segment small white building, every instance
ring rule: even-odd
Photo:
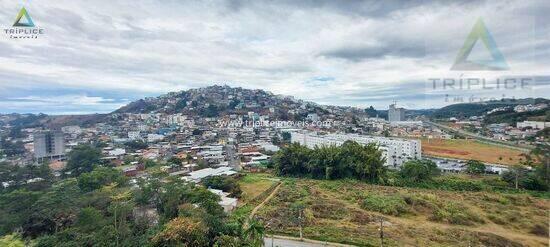
[[[128,134],[128,139],[131,140],[137,140],[141,139],[141,136],[140,131],[129,131]]]
[[[115,148],[115,149],[108,151],[109,156],[120,156],[126,154],[126,153],[125,149],[121,148]]]
[[[222,166],[223,167],[213,168],[207,168],[191,172],[185,177],[183,178],[189,181],[195,182],[199,182],[204,178],[211,176],[232,175],[238,173],[235,171],[230,167]]]
[[[235,207],[236,208],[238,200],[239,199],[235,198],[228,197],[229,193],[225,192],[224,192],[221,190],[213,189],[209,188],[208,190],[213,193],[219,196],[220,196],[220,200],[218,203],[219,205],[223,207],[225,213],[226,212],[227,213],[232,211]]]
[[[156,134],[148,134],[147,137],[147,141],[150,142],[155,142],[160,141],[164,139],[164,135]]]

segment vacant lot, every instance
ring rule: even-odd
[[[380,246],[379,230],[381,220],[384,226],[384,246],[547,246],[549,200],[535,198],[521,194],[507,194],[480,192],[456,192],[377,186],[353,180],[330,181],[305,179],[284,179],[284,183],[275,197],[259,210],[257,216],[268,225],[268,231],[286,235],[298,236],[301,224],[305,238],[309,238],[365,246]]]
[[[503,147],[479,142],[474,140],[455,140],[433,139],[422,139],[422,153],[428,155],[442,157],[464,159],[474,159],[486,162],[503,164],[508,165],[518,164],[520,160],[522,152],[520,151]]]
[[[276,183],[276,179],[271,176],[271,175],[263,173],[248,173],[239,180],[239,184],[243,193],[240,202],[240,204],[248,203],[259,196],[265,191],[272,187]]]

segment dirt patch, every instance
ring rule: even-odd
[[[469,152],[463,151],[446,149],[442,148],[430,147],[425,147],[423,148],[425,153],[445,154],[452,155],[461,155],[465,156],[470,154]]]

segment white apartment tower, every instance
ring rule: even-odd
[[[388,118],[389,122],[405,121],[405,109],[403,108],[397,108],[395,104],[391,104],[389,107],[388,114]]]
[[[383,155],[386,160],[385,166],[397,169],[406,161],[417,159],[421,159],[421,142],[418,140],[413,140],[372,136],[352,134],[334,134],[318,135],[313,132],[291,132],[291,142],[296,142],[306,146],[309,148],[314,148],[315,146],[334,145],[338,146],[349,140],[355,141],[362,144],[376,143],[382,151]]]

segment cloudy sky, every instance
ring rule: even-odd
[[[363,107],[372,105],[384,110],[393,100],[408,108],[427,108],[438,107],[460,101],[508,97],[548,97],[550,93],[550,1],[325,1],[176,1],[158,0],[144,1],[126,0],[114,1],[42,0],[38,1],[0,1],[0,113],[19,112],[62,114],[109,112],[133,100],[149,96],[215,84],[262,89],[324,104],[345,105]],[[451,67],[473,26],[481,18],[511,69],[503,71],[450,71]],[[433,87],[432,78],[480,78],[494,84],[498,78],[529,78],[527,86],[494,89]],[[26,8],[36,27],[45,30],[37,39],[20,40],[10,38],[4,29],[10,29],[21,7]],[[486,59],[491,57],[481,41],[475,44],[470,59]]]

